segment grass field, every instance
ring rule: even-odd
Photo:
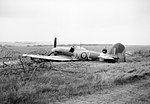
[[[127,63],[111,63],[89,62],[63,62],[59,63],[55,62],[49,63],[50,62],[44,63],[34,63],[27,59],[21,58],[20,64],[2,67],[0,69],[0,104],[49,104],[53,103],[57,104],[64,103],[68,104],[73,103],[71,99],[77,99],[81,97],[85,97],[91,95],[95,95],[95,94],[104,92],[107,89],[118,88],[118,86],[127,86],[128,84],[132,84],[142,80],[149,79],[150,73],[150,46],[126,46],[126,50],[132,52],[134,56],[127,56]],[[45,46],[28,47],[22,46],[8,46],[0,50],[1,52],[0,57],[13,57],[9,60],[18,59],[19,54],[20,55],[23,53],[45,53],[53,47]],[[101,52],[101,51],[104,46],[84,46],[89,49]],[[147,93],[146,98],[147,102],[146,103],[150,103],[149,99],[150,93]],[[146,101],[137,100],[133,103],[138,102],[144,103]],[[124,103],[130,103],[134,101],[129,101]],[[107,100],[103,102],[103,103],[107,103]],[[108,51],[111,46],[108,47]],[[3,60],[5,59],[0,59]],[[83,103],[78,103],[81,104]]]

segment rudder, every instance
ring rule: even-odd
[[[119,58],[115,61],[120,62],[126,62],[125,51],[125,46],[124,45],[120,43],[116,43],[112,48],[109,53],[110,54],[117,56]]]

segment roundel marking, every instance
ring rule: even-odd
[[[84,52],[82,53],[81,54],[81,58],[83,59],[87,59],[87,54],[88,53]]]

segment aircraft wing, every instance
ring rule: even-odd
[[[77,59],[67,56],[60,55],[58,56],[53,56],[39,55],[25,54],[21,55],[24,57],[28,57],[32,58],[45,60],[48,61],[61,61],[59,62],[64,61],[77,61]]]

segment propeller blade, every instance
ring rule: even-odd
[[[57,44],[57,38],[55,36],[54,41],[54,48],[56,48]],[[53,50],[53,48],[50,53],[47,55],[49,56],[54,53]]]
[[[55,36],[54,43],[54,49],[57,45],[57,38]]]
[[[47,55],[49,56],[53,54],[53,52],[51,52]]]

